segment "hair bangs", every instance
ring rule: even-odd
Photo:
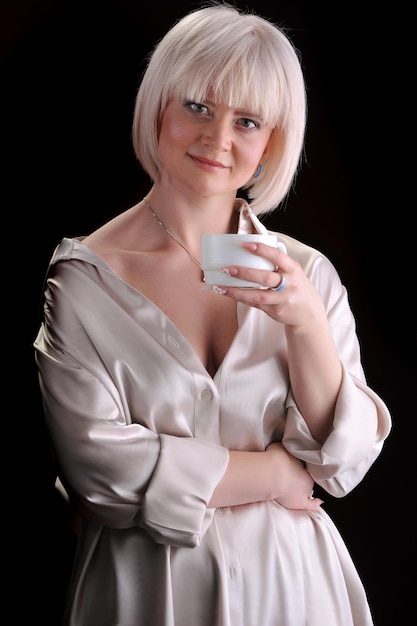
[[[260,118],[267,125],[273,128],[281,125],[286,116],[288,105],[288,88],[282,74],[271,70],[271,63],[263,64],[259,62],[247,61],[247,57],[236,59],[234,54],[229,54],[229,58],[224,58],[220,64],[217,57],[212,62],[206,57],[201,57],[186,67],[179,73],[175,72],[170,76],[170,85],[166,85],[166,95],[168,100],[172,98],[189,100],[199,102],[210,100],[224,104],[230,107],[240,109]]]

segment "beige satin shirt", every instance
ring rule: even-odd
[[[229,449],[262,450],[273,440],[281,440],[294,455],[305,461],[314,480],[331,494],[341,498],[359,483],[380,452],[392,425],[385,403],[367,386],[360,360],[360,352],[347,294],[332,264],[321,253],[281,233],[289,255],[297,260],[320,292],[345,373],[331,433],[323,446],[314,441],[293,399],[289,383],[284,328],[259,310],[238,304],[238,331],[222,364],[212,379],[181,333],[159,308],[122,280],[79,239],[63,239],[52,257],[45,296],[45,320],[34,342],[46,417],[62,480],[73,504],[84,518],[69,594],[65,625],[72,626],[370,626],[372,622],[364,590],[342,538],[323,507],[317,512],[289,511],[274,501],[214,510],[206,505],[226,468]],[[243,202],[239,232],[265,232],[265,228]]]

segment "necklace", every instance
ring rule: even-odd
[[[145,198],[144,202],[147,207],[159,224],[174,241],[179,245],[198,266],[201,270],[201,265],[197,258],[189,251],[181,241],[179,241],[177,237],[169,230],[156,213]]]

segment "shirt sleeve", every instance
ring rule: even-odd
[[[287,400],[287,418],[283,441],[286,448],[297,457],[304,461],[313,479],[328,492],[336,497],[342,497],[352,490],[362,479],[380,453],[391,428],[391,419],[389,411],[385,403],[367,384],[361,362],[360,348],[353,315],[349,304],[346,290],[341,283],[335,269],[325,257],[319,257],[312,266],[310,277],[320,292],[326,307],[329,322],[343,368],[343,378],[336,405],[332,430],[323,445],[314,440],[290,390]]]
[[[157,543],[167,543],[173,545],[193,547],[199,544],[212,519],[215,509],[206,509],[213,492],[213,482],[217,484],[221,479],[227,467],[229,453],[226,449],[211,443],[191,438],[183,438],[161,435],[161,451],[158,463],[149,486],[145,493],[141,526],[147,529]]]
[[[381,452],[384,441],[390,430],[390,418],[387,408],[380,398],[365,384],[349,374],[343,366],[343,379],[336,407],[332,430],[325,442],[321,444],[314,440],[290,393],[287,404],[288,416],[283,443],[290,452],[305,462],[309,472],[317,484],[336,497],[342,497],[351,491],[362,479]]]
[[[100,524],[115,528],[139,526],[147,530],[157,541],[181,545],[196,545],[208,526],[213,512],[207,505],[227,466],[229,451],[222,446],[185,436],[161,436],[129,416],[125,400],[112,375],[104,364],[97,342],[98,329],[86,329],[80,311],[84,289],[93,289],[89,282],[78,276],[71,264],[63,263],[68,267],[49,280],[45,296],[45,317],[34,344],[46,422],[57,464],[58,474],[74,508],[83,516]]]

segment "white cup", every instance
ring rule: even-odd
[[[246,250],[241,246],[241,242],[252,242],[263,243],[272,247],[281,249],[286,253],[286,248],[284,244],[278,241],[277,235],[267,234],[202,234],[201,239],[201,266],[204,273],[205,283],[209,285],[232,286],[251,288],[265,288],[265,286],[229,275],[220,270],[226,266],[240,266],[273,271],[275,267],[271,262]]]

